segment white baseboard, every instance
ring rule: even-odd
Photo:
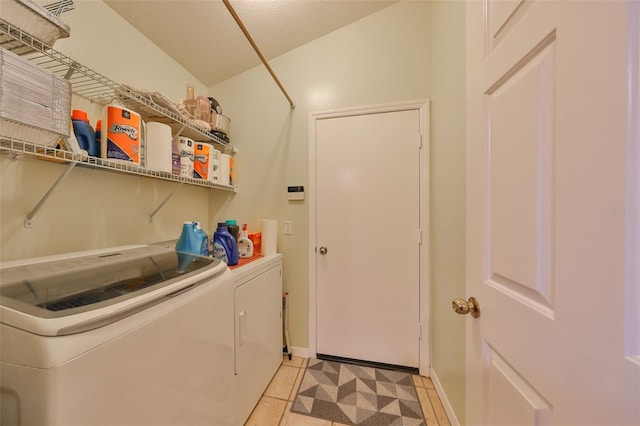
[[[446,395],[438,378],[436,373],[433,368],[430,368],[430,377],[433,383],[437,393],[443,405],[445,411],[447,415],[452,426],[461,426]]]
[[[309,358],[309,348],[291,346],[291,351],[293,356],[305,358]]]

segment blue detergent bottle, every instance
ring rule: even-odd
[[[196,234],[200,242],[200,255],[203,256],[209,256],[209,242],[207,232],[202,229],[200,224],[199,222],[195,222],[196,226]]]
[[[100,156],[101,154],[101,134],[102,120],[98,120],[96,123],[95,134],[96,144],[96,148],[97,152],[96,156]]]
[[[100,156],[96,139],[95,133],[88,119],[87,112],[80,110],[72,110],[71,118],[75,136],[80,146],[80,148],[87,151],[88,155],[96,157]]]
[[[201,254],[202,246],[201,238],[198,234],[196,226],[196,223],[190,221],[188,222],[184,222],[181,234],[176,244],[176,248],[175,248],[178,258],[178,263],[177,272],[185,272],[189,266],[197,256]]]
[[[218,227],[213,236],[213,257],[225,261],[230,266],[237,265],[238,261],[238,256],[237,245],[235,239],[228,231],[226,223],[222,222],[223,223],[218,223]]]

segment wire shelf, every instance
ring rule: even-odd
[[[236,192],[237,186],[224,185],[205,180],[189,178],[176,175],[166,172],[151,170],[132,164],[93,157],[84,157],[80,154],[41,145],[34,144],[16,139],[0,136],[0,150],[10,153],[15,156],[23,154],[37,157],[54,162],[63,163],[76,163],[78,166],[97,169],[101,169],[143,176],[204,187],[213,188],[225,191]]]
[[[161,122],[170,126],[175,135],[181,135],[199,141],[217,144],[225,152],[237,153],[237,148],[216,135],[198,127],[185,118],[156,103],[149,97],[143,96],[137,92],[115,82],[66,56],[5,21],[0,19],[0,46],[14,53],[22,56],[41,67],[57,75],[65,78],[70,82],[73,93],[100,104],[105,105],[117,99],[131,109],[141,114],[143,120]]]
[[[0,18],[0,46],[69,81],[73,93],[96,103],[104,105],[117,100],[129,108],[140,113],[144,120],[161,122],[170,126],[175,136],[183,135],[196,141],[213,143],[221,147],[224,152],[237,153],[237,148],[216,135],[196,126],[186,118],[168,109],[166,105],[159,105],[154,99],[162,100],[164,96],[158,93],[150,94],[145,91],[138,91],[128,86],[119,84],[68,57]],[[21,140],[13,132],[10,136],[0,134],[0,152],[9,154],[16,158],[22,155],[43,159],[48,161],[67,164],[64,171],[25,218],[25,228],[31,228],[33,219],[42,206],[71,171],[77,166],[123,173],[180,183],[150,215],[149,222],[173,195],[185,184],[217,189],[224,191],[237,192],[237,187],[232,185],[224,185],[205,180],[184,177],[165,172],[150,170],[131,163],[102,159]],[[30,131],[38,128],[22,123]]]

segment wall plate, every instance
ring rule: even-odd
[[[304,200],[305,197],[304,192],[304,187],[302,186],[288,186],[287,190],[288,194],[288,200],[298,201],[299,200]]]

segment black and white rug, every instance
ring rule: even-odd
[[[292,412],[350,425],[367,426],[417,426],[426,424],[423,415],[412,378],[408,373],[322,360],[310,360],[291,409]]]

